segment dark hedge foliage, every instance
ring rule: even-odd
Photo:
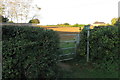
[[[103,69],[109,70],[113,70],[110,68],[112,64],[117,67],[118,61],[119,60],[118,55],[119,52],[118,51],[119,41],[120,43],[118,35],[119,34],[118,31],[118,27],[104,27],[102,28],[101,28],[90,30],[90,36],[88,40],[89,40],[90,44],[90,62],[97,64],[96,66],[97,66],[102,69],[105,68]],[[86,50],[87,42],[87,32],[86,30],[82,30],[84,31],[80,32],[80,44],[78,45],[77,54],[78,59],[86,59],[86,55],[87,51],[86,53],[87,49]],[[113,66],[112,67],[113,69]]]
[[[3,36],[3,48],[2,46],[3,53],[2,51],[3,59],[3,79],[9,78],[16,79],[23,78],[25,79],[30,78],[34,79],[39,78],[55,78],[56,74],[57,76],[56,69],[56,64],[58,59],[58,55],[59,51],[58,52],[59,46],[59,37],[57,33],[55,31],[43,29],[43,28],[36,27],[32,27],[22,26],[24,27],[16,26],[4,26],[2,27],[3,33],[2,32]]]

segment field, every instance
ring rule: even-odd
[[[80,30],[81,32],[84,27],[81,27],[81,30],[80,27],[62,27],[58,26],[60,27],[56,26],[43,26],[37,25],[37,27],[42,27],[47,29],[51,29],[58,32],[60,36],[61,39],[59,40],[70,40],[75,38],[77,36],[62,36],[62,34],[79,34]],[[90,26],[90,29],[93,29],[94,27],[95,26]]]
[[[50,26],[36,26],[38,27],[42,27],[47,29],[51,29],[58,32],[60,37],[60,40],[63,40],[61,41],[66,40],[71,40],[75,39],[76,36],[63,36],[63,34],[77,34],[81,31],[79,27],[64,27]],[[83,28],[82,27],[82,29],[83,29]]]
[[[41,27],[54,30],[54,31],[63,32],[80,32],[79,27],[63,27],[51,26],[39,26],[37,27]]]

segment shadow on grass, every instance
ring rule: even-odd
[[[67,61],[61,62],[59,64],[60,68],[59,69],[59,78],[118,78],[118,71],[114,71],[110,72],[99,70],[94,69],[94,65],[90,63],[86,63],[85,61],[69,60],[71,61]]]

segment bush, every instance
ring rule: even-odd
[[[64,25],[71,25],[68,23],[64,23]]]
[[[31,23],[39,24],[41,22],[37,19],[33,19],[28,22]]]
[[[36,27],[29,27],[25,26],[21,27],[17,26],[4,26],[2,27],[3,33],[3,79],[8,78],[16,79],[17,78],[50,78],[55,77],[56,73],[56,65],[58,57],[58,56],[59,50],[58,52],[59,44],[59,38],[57,33],[51,30],[47,30],[42,28]]]
[[[118,27],[106,27],[102,28],[90,30],[90,35],[89,39],[90,43],[90,58],[91,62],[96,63],[98,67],[99,64],[99,68],[103,68],[107,70],[111,70],[110,66],[113,64],[116,64],[117,66],[118,60],[118,45],[119,41],[118,34]],[[87,49],[86,51],[87,37],[87,32],[88,31],[84,30],[79,34],[81,35],[80,40],[81,38],[80,43],[78,47],[77,54],[79,57],[80,59],[80,57],[85,59],[86,57],[86,53]],[[106,65],[106,69],[105,67]]]
[[[12,21],[7,21],[10,23],[15,23]]]

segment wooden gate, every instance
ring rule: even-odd
[[[76,51],[78,43],[79,45],[80,38],[80,34],[79,33],[77,34],[62,34],[61,36],[67,37],[68,36],[73,36],[76,38],[73,40],[74,39],[70,40],[65,40],[60,42],[60,44],[64,44],[60,49],[60,50],[62,54],[61,53],[59,61],[62,61],[74,59],[75,55],[76,57]],[[72,46],[69,46],[69,44],[72,44]],[[67,47],[64,47],[65,46]],[[65,51],[66,50],[68,51]]]

